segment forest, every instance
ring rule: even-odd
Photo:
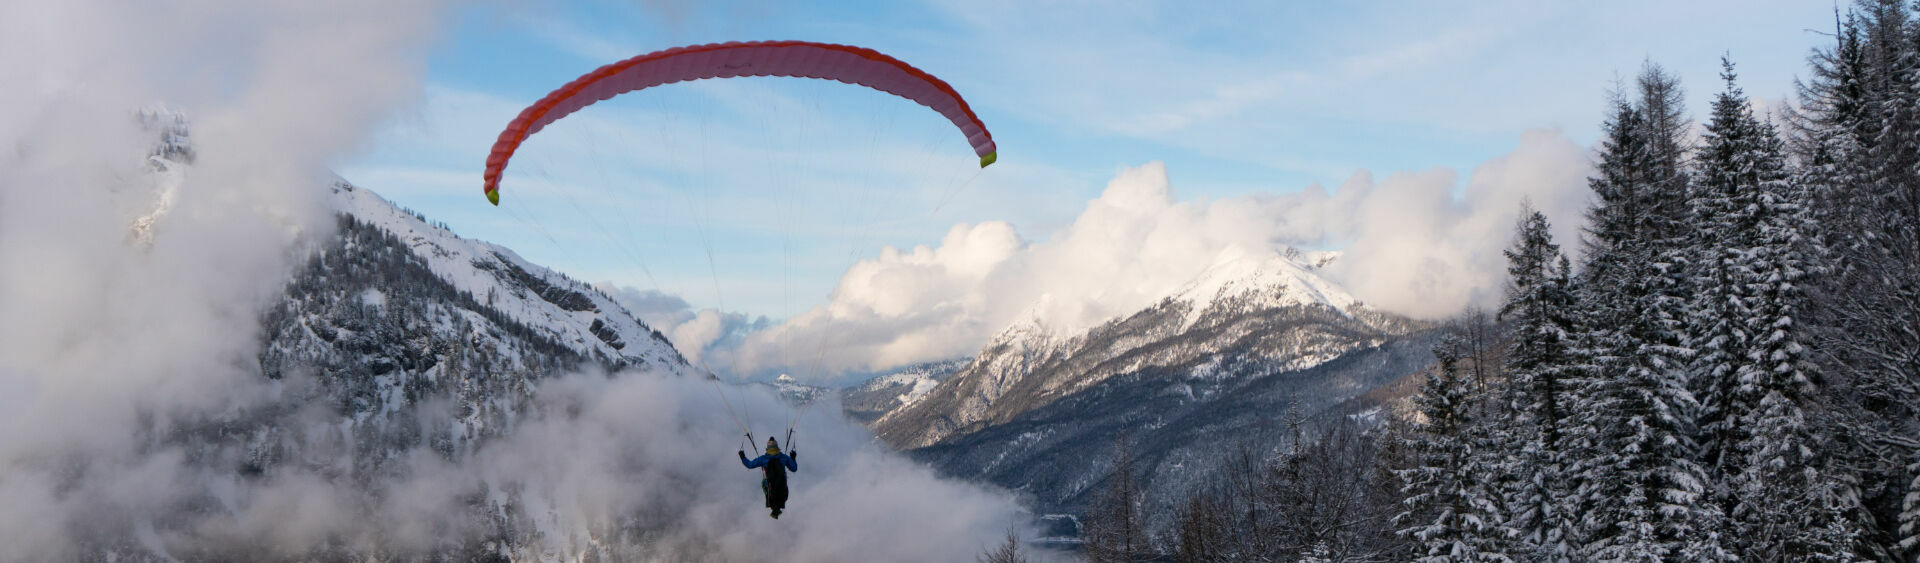
[[[1470,311],[1450,321],[1408,406],[1378,424],[1342,418],[1302,426],[1308,435],[1270,456],[1250,447],[1235,458],[1228,476],[1191,494],[1168,533],[1147,534],[1124,436],[1119,437],[1103,496],[1083,517],[1083,554],[1093,561],[1911,561],[1920,556],[1920,225],[1920,17],[1900,0],[1867,0],[1836,14],[1831,43],[1812,52],[1793,99],[1771,111],[1742,93],[1734,62],[1728,60],[1703,123],[1686,114],[1683,85],[1652,61],[1610,93],[1602,139],[1594,149],[1590,205],[1582,220],[1580,241],[1553,241],[1548,218],[1524,205],[1508,250],[1506,298],[1497,311]],[[1012,540],[983,559],[1006,562],[1022,558]]]

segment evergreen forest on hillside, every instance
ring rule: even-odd
[[[1271,457],[1247,451],[1224,479],[1192,494],[1167,532],[1146,531],[1125,437],[1120,437],[1104,494],[1083,518],[1084,554],[1094,561],[1911,561],[1920,556],[1920,205],[1920,16],[1899,0],[1868,0],[1838,15],[1831,44],[1813,52],[1788,110],[1760,110],[1741,90],[1734,62],[1728,61],[1703,122],[1685,114],[1683,85],[1652,61],[1612,94],[1590,181],[1591,204],[1582,220],[1580,241],[1553,241],[1545,215],[1523,208],[1507,255],[1508,290],[1499,311],[1470,312],[1452,321],[1402,415],[1377,425],[1345,418],[1302,425],[1308,436]],[[991,560],[1017,560],[1003,548]]]

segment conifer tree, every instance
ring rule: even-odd
[[[1400,533],[1414,541],[1416,560],[1427,562],[1474,561],[1511,561],[1504,548],[1511,531],[1504,526],[1495,496],[1484,481],[1490,470],[1473,449],[1472,429],[1475,394],[1461,364],[1467,344],[1458,334],[1449,332],[1434,349],[1439,368],[1428,373],[1414,402],[1421,418],[1407,445],[1415,457],[1415,466],[1400,472],[1405,485],[1407,510],[1396,517],[1396,522],[1406,526]]]
[[[1564,434],[1570,398],[1570,349],[1573,307],[1567,259],[1552,240],[1546,216],[1523,201],[1514,246],[1506,252],[1509,280],[1506,300],[1499,317],[1511,326],[1512,336],[1507,354],[1509,378],[1504,385],[1509,415],[1497,423],[1502,429],[1498,454],[1506,456],[1512,483],[1505,492],[1509,523],[1534,561],[1570,561],[1574,555],[1575,516],[1566,501],[1569,491],[1563,473],[1566,460]]]
[[[1722,60],[1727,89],[1716,98],[1700,158],[1702,184],[1693,197],[1700,268],[1693,326],[1700,355],[1696,357],[1694,377],[1706,409],[1701,440],[1719,505],[1729,518],[1728,545],[1741,558],[1755,560],[1851,560],[1854,533],[1845,513],[1852,496],[1824,463],[1823,447],[1810,418],[1819,401],[1808,371],[1800,318],[1805,295],[1797,287],[1807,272],[1809,219],[1801,203],[1803,192],[1788,181],[1783,144],[1772,126],[1756,119],[1736,82],[1731,63]]]
[[[1609,123],[1596,176],[1589,181],[1599,199],[1589,212],[1587,269],[1582,300],[1591,305],[1581,320],[1575,364],[1584,371],[1571,442],[1576,451],[1571,468],[1576,490],[1573,500],[1581,517],[1582,558],[1605,560],[1652,561],[1674,559],[1708,561],[1728,559],[1719,542],[1720,512],[1702,498],[1706,476],[1695,461],[1694,428],[1698,405],[1687,386],[1686,363],[1692,354],[1685,341],[1684,321],[1689,284],[1686,236],[1688,175],[1682,170],[1684,121],[1672,116],[1679,106],[1677,82],[1651,64],[1638,79],[1639,104],[1617,99],[1615,116]]]
[[[1920,45],[1910,4],[1897,0],[1863,0],[1838,22],[1835,45],[1812,56],[1812,79],[1800,89],[1801,110],[1793,121],[1794,151],[1813,220],[1807,256],[1818,276],[1794,285],[1808,291],[1809,305],[1799,321],[1810,361],[1817,364],[1815,387],[1828,406],[1813,415],[1819,433],[1835,446],[1827,463],[1830,476],[1859,491],[1858,507],[1849,519],[1861,526],[1860,554],[1882,560],[1909,560],[1920,556],[1920,442],[1920,367],[1920,293],[1920,211],[1920,89]]]
[[[1731,64],[1723,59],[1725,90],[1717,96],[1697,159],[1700,179],[1690,199],[1695,228],[1692,239],[1694,294],[1686,327],[1696,355],[1690,365],[1690,385],[1702,405],[1700,442],[1703,464],[1710,473],[1712,495],[1723,510],[1731,510],[1743,461],[1739,446],[1748,440],[1749,421],[1745,418],[1753,409],[1754,398],[1743,394],[1736,373],[1749,364],[1751,318],[1748,292],[1754,273],[1748,264],[1756,239],[1756,225],[1761,183],[1780,181],[1784,173],[1778,156],[1765,153],[1759,123],[1751,115],[1746,99],[1735,84]]]

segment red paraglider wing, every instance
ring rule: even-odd
[[[965,136],[985,167],[997,159],[996,147],[988,130],[957,92],[945,82],[899,60],[870,49],[843,45],[798,41],[763,41],[722,43],[671,48],[606,65],[568,83],[522,111],[499,136],[487,160],[484,189],[489,200],[497,206],[499,181],[511,156],[528,137],[557,120],[594,103],[624,93],[670,83],[701,79],[746,76],[776,76],[827,79],[864,86],[903,97],[928,107],[948,118]]]

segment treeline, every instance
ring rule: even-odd
[[[1920,557],[1920,220],[1920,17],[1899,0],[1866,0],[1837,17],[1833,43],[1814,52],[1793,108],[1761,116],[1739,87],[1731,62],[1705,122],[1697,126],[1685,115],[1681,85],[1651,63],[1613,98],[1590,184],[1593,194],[1577,252],[1563,251],[1542,214],[1524,206],[1508,256],[1506,303],[1494,315],[1471,314],[1452,323],[1405,419],[1365,428],[1334,422],[1316,440],[1278,456],[1249,455],[1217,490],[1196,492],[1167,533],[1146,534],[1122,449],[1106,497],[1085,515],[1083,554],[1097,561],[1912,561]]]

